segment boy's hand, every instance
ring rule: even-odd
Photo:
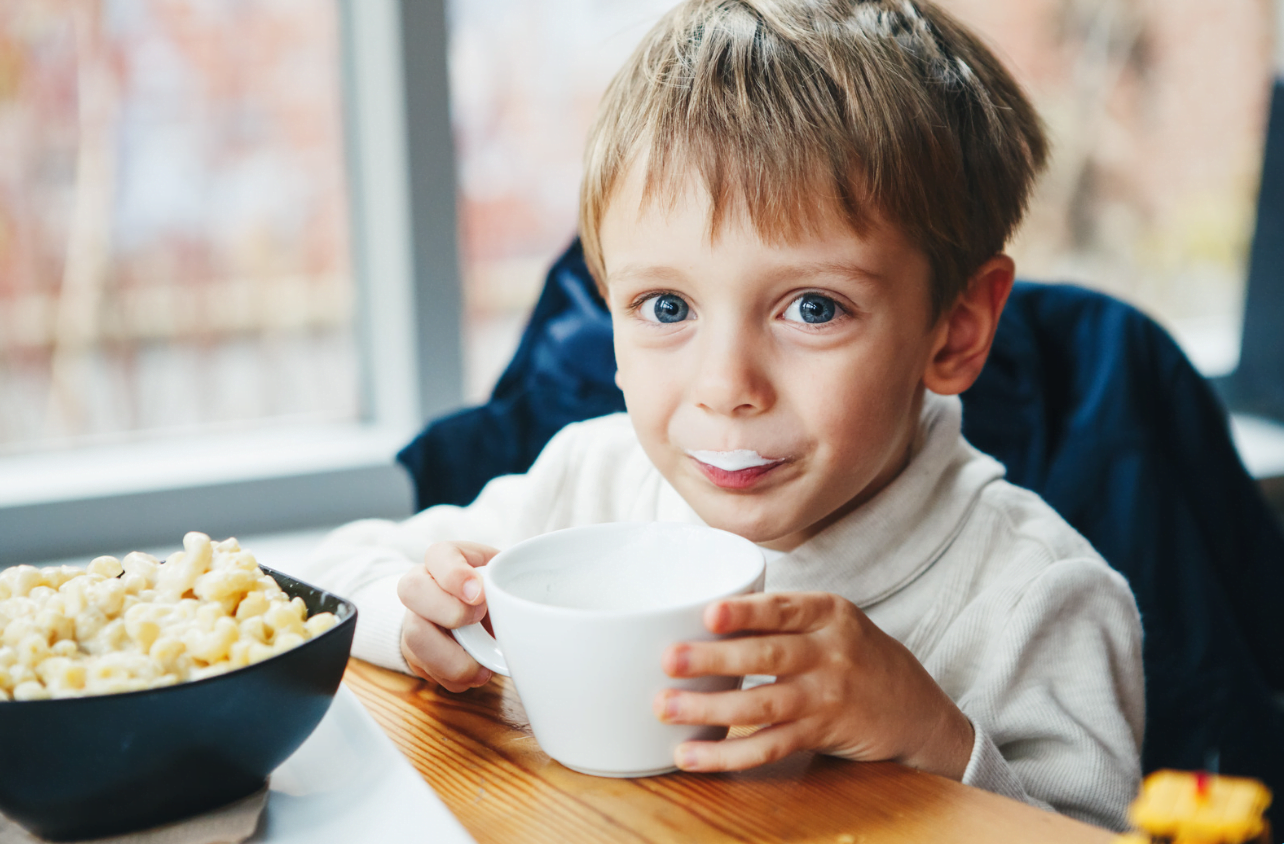
[[[705,626],[716,634],[751,634],[714,642],[683,643],[670,647],[663,656],[664,671],[674,677],[763,674],[777,676],[776,683],[741,691],[702,693],[665,690],[655,697],[656,716],[669,723],[721,725],[765,725],[750,736],[719,741],[685,742],[677,748],[674,762],[687,771],[737,770],[771,762],[799,750],[812,750],[856,760],[871,761],[891,760],[960,781],[975,742],[972,725],[905,646],[883,632],[849,601],[827,593],[768,593],[714,602],[705,610]]]
[[[438,683],[449,691],[456,692],[483,685],[491,678],[492,672],[478,664],[454,639],[448,631],[482,620],[487,614],[482,579],[474,569],[483,566],[498,553],[497,549],[470,542],[448,542],[431,545],[426,552],[423,565],[415,567],[399,580],[397,595],[407,608],[401,636],[401,651],[413,673]]]

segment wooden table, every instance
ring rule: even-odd
[[[484,688],[457,695],[437,691],[435,685],[352,659],[345,676],[346,683],[479,844],[491,842],[707,842],[774,841],[872,844],[876,842],[1106,844],[1113,838],[1105,831],[947,780],[890,763],[856,763],[810,754],[798,754],[773,765],[735,774],[676,774],[631,780],[592,777],[565,769],[541,751],[530,732],[522,706],[510,682],[498,677]]]

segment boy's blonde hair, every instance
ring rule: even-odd
[[[1004,246],[1022,217],[1034,179],[1045,163],[1047,144],[1038,116],[1015,81],[989,49],[955,19],[925,0],[688,0],[663,16],[608,87],[589,137],[581,195],[580,229],[587,263],[600,286],[605,280],[599,228],[613,190],[635,160],[645,166],[645,201],[676,202],[691,175],[697,175],[712,199],[709,238],[716,237],[729,212],[744,210],[764,241],[787,243],[837,217],[858,233],[868,230],[871,208],[902,230],[931,260],[933,320],[954,302],[975,270]]]

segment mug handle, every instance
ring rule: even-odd
[[[450,630],[452,636],[478,663],[496,673],[507,677],[511,677],[505,658],[494,637],[479,622]]]

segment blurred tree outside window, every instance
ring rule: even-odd
[[[1230,0],[1213,4],[1196,0],[940,0],[995,47],[1034,99],[1050,129],[1055,153],[1012,251],[1022,278],[1082,283],[1131,301],[1166,325],[1206,374],[1233,370],[1238,354],[1247,252],[1252,233],[1273,60],[1274,17],[1271,0]],[[453,120],[459,159],[461,241],[466,310],[466,390],[472,401],[483,399],[512,352],[546,269],[575,232],[582,144],[597,102],[611,76],[672,0],[451,0],[450,15]]]
[[[315,0],[8,0],[0,5],[0,427],[0,453],[13,453],[166,433],[357,418],[360,412],[341,117],[338,18],[334,3]]]

